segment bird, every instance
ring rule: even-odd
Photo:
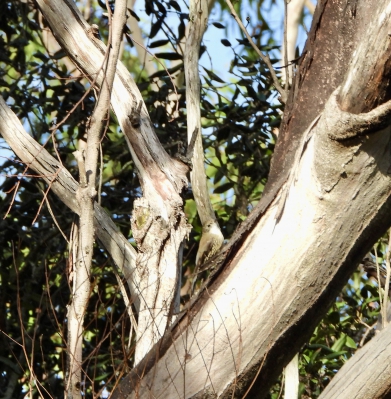
[[[202,230],[202,234],[199,246],[196,257],[196,268],[198,269],[202,264],[206,262],[212,257],[216,254],[221,247],[224,239],[217,221],[210,219],[203,226]]]
[[[378,281],[379,278],[381,287],[385,288],[387,276],[387,267],[383,264],[377,264],[372,260],[370,256],[366,256],[360,264],[362,265],[368,277],[373,277]],[[376,329],[380,331],[388,324],[383,322],[384,315],[383,310],[379,314]],[[388,323],[391,322],[391,305],[388,301],[385,312],[385,316]],[[391,300],[391,283],[390,281],[388,291],[388,296]]]
[[[202,234],[197,253],[196,257],[196,261],[195,268],[193,274],[193,279],[191,292],[192,292],[195,284],[198,271],[202,265],[213,257],[219,250],[223,244],[224,238],[217,221],[214,219],[208,219],[202,228]]]
[[[377,272],[377,265],[370,257],[366,256],[361,263],[368,277],[372,277],[376,279],[376,281],[378,277]],[[387,271],[385,266],[381,264],[379,264],[379,273],[380,283],[382,287],[384,287],[386,282]],[[391,281],[390,284],[391,286]]]

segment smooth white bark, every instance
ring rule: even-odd
[[[299,387],[299,354],[296,354],[286,367],[284,373],[284,399],[298,399]]]
[[[300,148],[286,188],[288,193],[285,206],[281,209],[281,202],[285,196],[283,189],[250,234],[232,262],[229,277],[204,293],[205,303],[194,316],[191,309],[174,335],[172,345],[141,382],[130,397],[165,394],[168,398],[176,396],[186,398],[205,392],[223,396],[227,389],[234,390],[236,379],[247,370],[253,368],[288,331],[290,327],[300,322],[306,311],[316,304],[325,287],[335,277],[339,267],[354,245],[351,234],[359,234],[371,221],[378,211],[372,207],[375,197],[377,207],[387,201],[391,187],[391,177],[384,175],[379,163],[383,149],[390,139],[390,128],[382,130],[355,146],[345,146],[332,139],[329,124],[335,112],[330,105],[325,110]],[[325,168],[331,161],[336,167],[329,176]],[[328,153],[322,153],[323,163],[318,151],[325,148],[327,142]],[[283,208],[281,219],[276,220]],[[329,101],[334,104],[333,95]]]

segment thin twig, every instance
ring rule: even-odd
[[[366,330],[362,337],[358,346],[359,348],[363,346],[368,335],[376,326],[377,324],[377,322],[370,326],[366,323],[361,320],[361,318],[357,318],[357,321],[366,327]]]
[[[388,301],[389,288],[390,280],[391,269],[390,265],[391,245],[391,230],[390,228],[389,234],[389,238],[388,247],[386,255],[386,278],[384,290],[383,307],[383,329],[388,323],[387,315]]]
[[[7,192],[8,193],[12,191],[12,190],[14,191],[12,199],[10,202],[10,204],[3,218],[4,220],[7,217],[11,210],[13,204],[15,200],[16,195],[18,191],[18,189],[20,185],[20,179],[14,186],[12,189]]]
[[[99,170],[99,174],[98,193],[98,204],[101,205],[101,196],[103,181],[103,169],[104,163],[103,159],[102,140],[101,141],[99,145],[100,164]]]
[[[378,248],[374,247],[375,257],[376,266],[377,274],[377,280],[379,288],[379,300],[381,307],[382,305],[382,294],[380,289],[382,285],[381,283],[380,276],[380,271],[378,262],[377,249]]]
[[[35,216],[32,222],[32,226],[35,223],[40,213],[43,206],[43,205],[47,199],[47,196],[49,193],[53,182],[55,181],[58,174],[61,170],[61,168],[59,168],[55,174],[52,180],[49,184],[47,190],[43,193],[44,195],[39,207]],[[41,191],[42,193],[42,190]]]
[[[47,193],[45,193],[41,190],[40,190],[43,195],[44,195],[49,212],[51,215],[55,224],[65,240],[69,245],[69,241],[67,237],[63,231],[62,230],[56,218],[50,205],[49,201],[47,197]]]
[[[284,55],[283,53],[284,61],[284,65],[288,65],[288,59],[287,39],[288,33],[287,29],[288,13],[288,0],[284,0],[284,33],[283,37],[284,41]],[[285,85],[285,90],[286,96],[288,96],[289,86],[289,66],[288,66],[287,66],[285,70],[285,80],[286,78]]]
[[[230,8],[231,14],[235,19],[249,41],[251,45],[256,52],[269,69],[274,85],[276,89],[280,94],[282,103],[286,103],[287,99],[287,94],[280,84],[274,69],[270,60],[269,56],[265,56],[259,49],[254,42],[251,36],[250,36],[242,22],[238,16],[230,0],[226,0],[227,4]]]
[[[129,299],[124,285],[119,275],[115,269],[113,269],[119,287],[129,316],[131,326],[130,327],[129,335],[128,348],[128,352],[130,349],[130,345],[131,347],[132,339],[131,341],[133,330],[135,334],[137,331],[137,321],[134,314],[132,310],[131,303]]]

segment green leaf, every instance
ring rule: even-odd
[[[323,359],[329,359],[327,360],[338,358],[338,357],[348,353],[347,351],[336,351],[336,352],[329,354],[323,357]]]
[[[178,42],[185,36],[186,26],[182,19],[178,27]]]
[[[242,38],[244,39],[236,39],[239,43],[240,44],[246,45],[249,46],[250,44],[249,40],[246,38]]]
[[[335,325],[339,323],[340,319],[340,313],[336,311],[334,312],[332,312],[327,315],[327,318],[329,322]]]
[[[214,189],[214,193],[217,194],[223,193],[233,188],[233,183],[231,182],[227,182],[218,187]]]
[[[170,67],[167,71],[165,70],[166,69],[158,71],[151,75],[150,75],[149,79],[154,79],[152,78],[157,77],[166,76],[168,71],[169,75],[170,74],[172,74],[183,68],[183,63],[179,63],[181,64],[174,66],[176,67],[171,68]]]
[[[216,28],[221,29],[225,29],[225,26],[222,24],[218,22],[214,22],[212,23]]]
[[[181,12],[181,9],[178,3],[176,3],[178,2],[174,0],[170,0],[169,3],[169,5],[173,7],[176,11]]]
[[[214,183],[215,185],[225,176],[223,168],[219,168],[219,170],[218,168],[214,177]]]
[[[157,22],[152,25],[149,37],[152,39],[152,38],[156,36],[156,35],[159,31],[164,21],[164,18],[160,17],[157,21]]]
[[[131,15],[132,16],[138,21],[140,22],[140,18],[138,16],[134,11],[129,8],[127,8],[127,9]]]
[[[163,3],[159,1],[154,3],[156,4],[156,5],[160,12],[164,15],[166,15],[167,11],[163,4],[161,4]]]
[[[57,60],[65,57],[66,56],[66,52],[63,50],[61,49],[59,50],[55,53],[54,54],[52,57],[52,58]]]
[[[183,56],[177,53],[158,53],[154,55],[158,58],[169,60],[181,60]]]
[[[169,40],[167,39],[165,40],[158,40],[150,43],[149,47],[152,48],[154,48],[158,47],[163,46],[169,43]]]
[[[34,54],[34,58],[35,57],[42,60],[42,61],[46,62],[50,59],[40,51],[38,51]]]
[[[346,346],[353,349],[357,349],[357,345],[356,343],[351,337],[347,336],[346,342]]]
[[[208,75],[210,79],[214,80],[220,83],[225,83],[224,80],[223,80],[213,72],[209,70],[204,67],[203,68]]]
[[[105,373],[99,376],[94,376],[94,381],[96,382],[108,379],[111,375],[111,373]]]
[[[339,339],[335,342],[331,348],[334,351],[340,351],[342,348],[346,343],[347,338],[346,334],[342,333]]]

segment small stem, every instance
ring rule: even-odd
[[[391,269],[390,265],[391,245],[391,230],[390,228],[389,234],[389,238],[388,247],[386,255],[386,278],[384,290],[383,307],[383,329],[388,323],[387,315],[388,301],[389,288],[390,280]]]
[[[381,312],[383,318],[384,315],[383,314],[383,308],[382,293],[381,289],[382,287],[380,279],[380,271],[378,261],[377,251],[376,247],[374,247],[375,257],[377,274],[377,278],[379,290],[378,289],[379,295],[379,300],[381,308]]]
[[[87,185],[87,181],[85,165],[84,157],[82,151],[78,150],[77,150],[73,152],[73,154],[76,160],[78,165],[79,175],[79,181],[81,186],[84,187]]]
[[[287,39],[288,31],[287,33],[288,9],[288,0],[284,0],[284,36],[283,34],[284,42],[284,51],[283,58],[284,56],[285,73],[285,77],[286,79],[285,84],[285,88],[286,96],[288,96],[289,88],[289,74],[288,55],[288,51],[287,47],[288,43]]]

